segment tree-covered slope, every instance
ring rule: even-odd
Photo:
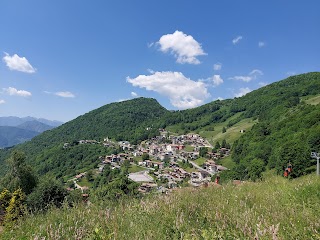
[[[83,115],[52,130],[43,133],[30,141],[15,148],[26,153],[28,161],[41,175],[53,171],[55,175],[60,176],[69,173],[73,173],[77,170],[85,168],[86,163],[88,168],[92,162],[97,160],[97,156],[105,154],[105,150],[87,145],[83,147],[76,146],[71,149],[64,150],[62,145],[66,142],[72,143],[81,140],[102,140],[107,137],[117,140],[129,140],[134,143],[154,136],[158,134],[158,127],[153,126],[154,123],[158,123],[158,119],[165,115],[168,111],[159,104],[155,99],[138,98],[132,100],[108,104]],[[0,152],[2,163],[8,157],[9,151]],[[89,155],[92,159],[87,159]]]
[[[184,133],[197,131],[204,134],[208,139],[218,139],[212,134],[216,134],[215,127],[219,128],[226,127],[226,133],[218,135],[220,139],[232,137],[233,147],[233,160],[237,163],[237,167],[234,171],[230,171],[229,175],[236,178],[253,179],[257,178],[265,168],[271,168],[282,169],[291,158],[295,169],[294,176],[299,176],[309,171],[309,167],[313,164],[310,160],[310,150],[319,150],[319,105],[308,105],[304,99],[320,94],[320,73],[315,72],[290,77],[286,79],[258,89],[240,98],[212,102],[196,108],[180,111],[169,111],[164,108],[154,99],[139,98],[127,101],[109,104],[81,116],[57,128],[43,133],[29,142],[15,147],[27,153],[29,163],[41,174],[54,171],[56,175],[61,176],[70,170],[84,169],[86,164],[91,164],[86,155],[87,149],[77,148],[76,152],[71,154],[63,150],[63,143],[89,139],[101,140],[106,137],[112,138],[116,140],[129,140],[132,144],[153,136],[158,133],[158,127],[166,128]],[[248,130],[243,134],[227,134],[233,127],[241,123],[254,127]],[[1,151],[0,156],[0,162],[8,157],[8,151]],[[94,159],[100,153],[100,149],[91,150],[97,153],[89,155]],[[291,150],[292,146],[297,146],[297,151]]]
[[[308,104],[303,100],[304,96],[320,94],[320,73],[310,73],[292,77],[285,80],[272,84],[254,92],[243,98],[238,100],[246,110],[245,116],[257,116],[260,120],[249,132],[245,134],[234,144],[232,156],[233,160],[237,163],[237,167],[229,173],[231,178],[249,179],[247,178],[255,179],[260,176],[261,172],[267,168],[276,168],[278,173],[282,173],[288,164],[292,164],[294,172],[290,176],[295,177],[303,175],[315,170],[314,163],[310,157],[311,151],[320,151],[320,106]]]

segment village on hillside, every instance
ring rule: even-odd
[[[109,165],[111,169],[120,168],[126,161],[130,163],[131,170],[129,174],[128,178],[140,184],[139,192],[144,193],[155,191],[165,193],[178,187],[189,186],[197,187],[202,186],[207,186],[212,180],[216,180],[221,171],[228,170],[215,162],[220,159],[230,155],[230,146],[225,142],[218,146],[214,147],[206,140],[199,135],[192,133],[184,135],[172,135],[164,129],[159,129],[160,135],[144,141],[138,145],[133,145],[127,141],[115,142],[106,137],[101,143],[95,140],[80,140],[78,144],[100,144],[106,147],[116,147],[122,149],[121,153],[104,156],[99,156],[99,163],[95,174],[101,174],[104,170],[105,166]],[[88,186],[81,186],[77,183],[86,176],[86,171],[77,175],[73,179],[75,188],[80,188],[83,192],[88,189]],[[69,143],[65,143],[63,148],[71,147]]]

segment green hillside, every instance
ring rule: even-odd
[[[293,177],[297,177],[312,171],[313,163],[309,157],[310,151],[319,149],[319,105],[307,104],[305,99],[313,99],[312,103],[316,101],[315,97],[320,93],[320,73],[315,72],[290,77],[286,79],[255,90],[240,98],[212,102],[196,108],[180,111],[169,111],[164,108],[154,99],[139,98],[127,101],[109,104],[81,116],[55,129],[46,132],[36,137],[32,141],[13,148],[25,151],[28,161],[35,169],[40,174],[52,173],[56,176],[61,177],[88,169],[96,164],[99,154],[112,152],[112,150],[89,146],[81,147],[77,146],[71,150],[64,150],[62,145],[66,142],[71,143],[84,139],[101,141],[105,136],[117,140],[127,140],[135,144],[158,134],[158,128],[163,128],[179,134],[193,132],[198,133],[206,138],[213,144],[225,140],[232,145],[232,159],[236,164],[236,170],[228,172],[227,178],[257,179],[264,169],[275,168],[280,173],[287,163],[292,160],[295,169]],[[0,155],[0,164],[9,156],[9,150],[1,150]],[[6,170],[3,166],[0,171],[0,175]],[[240,130],[246,130],[242,134]]]
[[[218,187],[212,186],[205,188],[186,188],[178,190],[167,195],[154,195],[140,199],[128,199],[115,203],[94,201],[89,206],[80,204],[70,209],[67,205],[61,209],[52,208],[47,214],[30,214],[18,221],[12,229],[5,229],[0,239],[202,239],[206,240],[221,239],[319,239],[320,194],[320,180],[314,174],[291,181],[278,176],[270,176],[264,181],[256,183],[247,182],[237,186],[230,184]]]
[[[157,123],[158,119],[168,112],[166,109],[161,106],[155,99],[138,98],[133,100],[108,104],[81,116],[52,130],[47,131],[36,137],[32,141],[18,146],[14,148],[22,151],[26,153],[28,161],[35,169],[41,175],[51,172],[58,177],[62,177],[69,174],[76,174],[76,172],[87,169],[97,164],[98,156],[109,153],[109,150],[100,146],[89,145],[81,146],[76,146],[71,149],[63,149],[64,142],[72,143],[81,140],[95,140],[100,141],[107,137],[117,140],[129,140],[134,143],[154,136],[158,134],[158,127],[153,127],[153,123]],[[3,162],[9,155],[11,150],[4,150],[0,151],[0,162]],[[6,171],[3,166],[0,170],[0,175]]]

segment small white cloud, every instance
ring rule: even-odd
[[[290,71],[286,73],[286,75],[291,76],[298,74],[297,73],[293,71]]]
[[[135,92],[131,92],[131,96],[135,98],[136,97],[138,97],[138,94]]]
[[[214,75],[211,80],[212,80],[214,86],[217,86],[223,83],[224,82],[220,75]]]
[[[151,69],[147,69],[148,72],[152,74],[155,72],[155,71]]]
[[[237,76],[231,77],[228,79],[235,80],[240,80],[245,82],[249,82],[259,77],[259,76],[263,75],[263,72],[261,70],[255,69],[253,70],[247,75],[241,76]]]
[[[74,94],[68,91],[60,91],[62,92],[58,92],[54,93],[55,95],[60,97],[67,98],[73,98],[76,96]]]
[[[187,35],[180,31],[176,31],[172,34],[163,35],[157,43],[158,44],[160,45],[160,51],[164,52],[165,53],[169,51],[176,57],[178,63],[185,64],[183,63],[194,64],[200,64],[200,62],[197,58],[198,56],[207,55],[203,50],[201,46],[191,35]]]
[[[222,64],[220,63],[216,63],[215,65],[214,63],[213,69],[216,71],[218,71],[222,69]]]
[[[241,97],[252,91],[252,90],[247,87],[245,88],[241,88],[240,87],[239,92],[234,94],[235,97]]]
[[[33,95],[29,92],[24,90],[17,90],[16,88],[10,87],[8,88],[3,88],[3,91],[9,95],[12,96],[28,97],[30,97]]]
[[[262,87],[266,86],[268,84],[264,82],[259,82],[258,85]]]
[[[0,100],[0,104],[4,104],[5,102],[5,100]]]
[[[121,102],[126,101],[131,99],[127,98],[124,98],[126,99],[118,99],[117,102]]]
[[[243,39],[243,37],[242,36],[238,36],[232,40],[232,43],[235,45],[239,43],[239,41]]]
[[[260,49],[261,48],[265,46],[265,42],[260,41],[259,43],[258,41],[258,45]]]
[[[25,57],[20,57],[16,54],[15,54],[12,56],[11,56],[7,53],[6,52],[4,58],[3,56],[3,61],[6,63],[7,67],[11,70],[19,71],[27,73],[34,73],[36,70],[29,62]]]
[[[131,83],[133,86],[137,86],[141,88],[144,88],[149,91],[154,91],[160,94],[169,98],[172,105],[179,109],[183,109],[196,107],[204,103],[204,100],[208,98],[210,95],[208,92],[207,87],[205,83],[201,81],[194,81],[186,77],[180,72],[156,72],[153,74],[147,76],[145,75],[140,75],[134,78],[127,77],[127,82]]]

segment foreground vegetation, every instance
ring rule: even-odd
[[[290,180],[277,176],[272,176],[261,182],[247,182],[237,186],[230,184],[222,186],[211,186],[199,189],[186,188],[175,191],[169,195],[151,196],[140,199],[125,199],[114,202],[103,202],[92,200],[92,204],[87,205],[81,204],[73,208],[66,206],[60,209],[53,208],[46,214],[27,215],[22,219],[11,229],[7,229],[0,235],[1,239],[320,239],[320,179],[314,175],[309,175],[298,179]]]

